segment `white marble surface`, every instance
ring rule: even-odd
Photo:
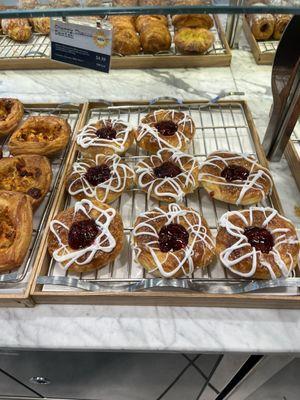
[[[159,307],[81,306],[44,305],[29,309],[0,309],[0,320],[1,324],[0,347],[10,348],[121,349],[205,352],[288,353],[300,353],[300,313],[296,310],[271,310]],[[69,71],[9,71],[0,73],[0,96],[11,96],[18,97],[25,102],[59,102],[70,101],[77,102],[89,99],[106,99],[110,100],[125,99],[147,100],[159,96],[170,96],[188,99],[208,98],[217,94],[222,89],[246,91],[245,99],[249,102],[259,134],[263,136],[272,99],[270,89],[271,68],[267,66],[256,66],[246,46],[244,51],[233,51],[232,68],[211,68],[192,70],[180,69],[141,71],[112,71],[109,76],[95,72],[79,70]],[[299,193],[284,159],[280,164],[272,164],[272,170],[283,201],[286,213],[300,228],[300,219],[295,216],[294,207],[300,204]]]

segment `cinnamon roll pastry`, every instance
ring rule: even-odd
[[[61,266],[65,270],[80,273],[96,270],[106,265],[116,259],[122,249],[124,239],[122,218],[118,212],[113,208],[94,199],[84,199],[79,202],[76,202],[74,207],[62,211],[56,215],[50,224],[50,233],[48,239],[48,250],[50,254]]]
[[[3,33],[13,40],[19,42],[25,42],[29,41],[32,35],[32,30],[28,20],[28,19],[23,18],[25,19],[3,19],[1,22]]]
[[[154,23],[156,24],[147,25],[140,33],[140,37],[141,43],[144,53],[156,54],[156,53],[169,50],[171,45],[171,36],[169,31],[167,27],[166,27],[161,23]]]
[[[18,99],[8,98],[0,98],[0,136],[4,136],[9,134],[18,126],[24,114],[24,110],[23,105]]]
[[[275,24],[274,28],[273,37],[275,40],[280,40],[282,35],[285,30],[291,19],[291,15],[279,14],[281,15],[274,15],[275,19]]]
[[[225,152],[217,151],[209,155],[205,161],[201,164],[199,177],[200,183],[212,198],[232,204],[243,205],[255,204],[264,200],[271,191],[273,186],[273,181],[270,172],[259,164],[253,157],[243,154],[239,154],[231,152]]]
[[[7,191],[0,191],[0,271],[5,272],[20,266],[22,263],[26,255],[30,245],[32,236],[32,211],[31,202],[29,196],[20,193]]]
[[[273,34],[275,25],[275,20],[273,15],[271,14],[263,14],[259,15],[248,15],[247,17],[252,33],[256,40],[266,40],[270,39]]]
[[[132,55],[139,54],[141,50],[141,42],[139,37],[135,30],[129,29],[118,29],[113,31],[113,53],[125,56],[126,55]]]
[[[76,140],[79,150],[84,156],[93,158],[98,154],[110,155],[113,154],[123,154],[127,151],[134,141],[135,131],[127,122],[116,118],[108,119],[103,118],[95,123],[86,125],[79,133]]]
[[[196,269],[206,267],[212,262],[215,252],[215,244],[211,233],[206,221],[202,215],[193,209],[173,203],[159,208],[157,207],[140,215],[135,222],[133,233],[133,242],[136,259],[148,272],[156,276],[166,278],[185,276],[190,276]]]
[[[39,33],[45,35],[49,35],[50,33],[50,18],[48,17],[41,17],[37,18],[31,18],[30,17],[29,22],[32,27],[34,32]]]
[[[0,159],[0,190],[13,191],[27,194],[30,198],[34,209],[38,207],[48,192],[50,188],[52,177],[52,172],[49,160],[45,157],[37,155],[23,155],[15,157],[8,157]]]
[[[195,134],[195,125],[191,117],[187,114],[183,112],[174,110],[157,110],[148,114],[142,118],[136,132],[136,139],[138,146],[151,153],[157,153],[157,151],[163,148],[172,148],[183,151],[187,149]]]
[[[138,16],[135,22],[136,29],[139,33],[140,32],[145,29],[145,28],[154,24],[160,23],[166,27],[168,27],[168,20],[166,16],[162,15],[141,15],[139,16]]]
[[[116,154],[108,156],[98,154],[94,159],[83,159],[73,164],[72,169],[66,180],[66,186],[69,194],[73,196],[77,201],[86,198],[95,198],[99,201],[107,203],[110,203],[117,199],[124,191],[129,189],[134,184],[134,171]]]
[[[153,197],[159,201],[174,202],[182,202],[187,193],[192,193],[198,186],[199,165],[197,160],[193,157],[189,155],[173,149],[160,149],[157,154],[147,157],[138,163],[136,167],[136,182],[138,187],[148,194],[148,197]]]
[[[290,276],[297,264],[299,255],[300,245],[297,237],[295,228],[291,221],[279,214],[276,209],[259,207],[252,207],[247,210],[234,211],[228,212],[222,216],[219,222],[219,227],[216,240],[216,249],[222,263],[230,271],[235,274],[244,277],[249,277],[259,279],[272,279]]]
[[[214,26],[214,22],[212,17],[210,15],[206,14],[182,14],[180,15],[174,15],[172,18],[172,23],[175,28],[178,29],[185,27],[186,28],[197,28],[210,29]]]
[[[198,28],[181,28],[175,33],[174,38],[174,42],[177,50],[184,54],[194,53],[195,54],[201,54],[206,53],[213,44],[215,39],[213,33],[206,29]]]
[[[11,135],[8,145],[11,154],[15,155],[26,154],[34,154],[52,156],[65,148],[69,140],[71,132],[71,129],[67,121],[59,117],[53,116],[31,116],[22,124],[20,128]]]

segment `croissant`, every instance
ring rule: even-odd
[[[46,35],[50,34],[50,18],[48,17],[41,17],[39,18],[33,18],[29,19],[29,22],[33,28],[33,31],[39,33]]]
[[[7,191],[0,191],[0,271],[4,272],[20,266],[22,263],[25,257],[31,242],[32,234],[32,211],[31,202],[29,196],[20,193]]]
[[[166,16],[162,15],[142,15],[138,16],[135,22],[135,25],[138,32],[142,32],[141,31],[146,28],[146,26],[150,25],[157,22],[162,24],[166,26],[167,28],[168,24],[168,21]]]
[[[132,55],[137,54],[140,52],[141,48],[141,44],[140,39],[138,35],[134,30],[130,29],[121,29],[123,30],[118,30],[115,32],[114,30],[113,39],[113,52],[118,54],[125,55]]]
[[[130,16],[111,16],[110,18],[109,16],[109,21],[112,25],[114,30],[114,32],[118,30],[125,29],[130,29],[135,31],[135,21],[134,17]]]
[[[160,23],[153,24],[149,25],[144,29],[140,33],[142,47],[145,53],[157,53],[161,51],[166,51],[170,49],[171,43],[171,36],[169,30],[165,26]]]
[[[20,42],[28,42],[32,35],[32,30],[30,25],[28,19],[5,19],[1,21],[1,25],[3,30],[3,33],[13,40]]]

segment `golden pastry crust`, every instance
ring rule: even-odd
[[[240,276],[261,279],[274,279],[282,276],[286,277],[289,276],[297,264],[300,247],[295,228],[292,222],[280,215],[276,210],[269,208],[252,207],[248,210],[232,211],[227,213],[222,216],[219,222],[219,227],[216,240],[216,248],[221,261],[231,272]]]
[[[10,152],[14,155],[27,154],[34,154],[52,156],[65,148],[69,140],[71,132],[71,129],[67,121],[59,117],[53,116],[31,116],[21,126],[21,127],[12,134],[8,144]]]
[[[25,42],[29,41],[32,35],[32,30],[30,25],[28,19],[3,19],[1,22],[3,33],[13,40],[19,42]]]
[[[266,40],[270,39],[273,34],[274,30],[275,22],[274,16],[270,14],[262,14],[260,15],[249,15],[247,16],[251,29],[252,33],[256,40]]]
[[[135,30],[135,20],[134,16],[124,15],[120,16],[110,16],[108,20],[113,26],[114,30],[129,29],[136,31]]]
[[[139,0],[139,5],[142,6],[150,6],[165,5],[166,1],[164,0]]]
[[[174,42],[176,47],[179,52],[186,54],[191,53],[198,54],[202,54],[208,51],[208,50],[213,44],[215,39],[213,33],[206,29],[200,28],[181,28],[175,33],[174,38]]]
[[[33,28],[33,31],[44,35],[49,35],[50,33],[50,18],[48,17],[40,17],[38,18],[31,18],[30,17],[29,22]]]
[[[137,5],[137,0],[113,0],[113,6],[117,7],[118,6],[128,7],[132,7]]]
[[[178,29],[185,27],[194,28],[199,28],[210,29],[214,26],[214,22],[212,17],[210,15],[206,14],[182,14],[180,15],[174,15],[172,18],[172,23],[175,28]]]
[[[0,98],[0,136],[6,135],[12,132],[19,124],[24,114],[24,110],[23,105],[18,99],[6,98]]]
[[[21,265],[26,255],[30,245],[32,237],[32,211],[31,202],[29,196],[16,192],[0,191],[0,271],[3,272],[8,271]]]
[[[69,173],[66,179],[66,187],[69,194],[77,200],[80,200],[86,198],[95,198],[99,201],[107,203],[110,203],[114,201],[133,185],[134,181],[134,171],[117,155],[115,154],[110,156],[97,155],[95,159],[83,159],[78,161],[73,164],[72,169]]]
[[[168,26],[168,20],[166,16],[162,15],[142,15],[138,16],[135,22],[136,29],[139,33],[140,32],[148,26],[154,24],[160,23],[166,27]]]
[[[36,0],[20,0],[19,3],[20,4],[20,8],[25,9],[33,9],[39,6],[39,2]]]
[[[167,149],[162,149],[157,154],[145,158],[136,165],[136,183],[139,188],[148,194],[148,197],[153,197],[159,201],[174,202],[182,202],[186,194],[193,192],[198,186],[199,162],[193,157],[177,150]]]
[[[50,0],[49,3],[52,6],[50,7],[58,8],[75,7],[81,7],[80,0]]]
[[[163,148],[172,148],[183,151],[187,150],[187,149],[195,134],[195,124],[189,115],[183,112],[174,110],[157,110],[148,114],[142,118],[136,132],[136,139],[138,146],[151,153],[157,153],[157,151]]]
[[[198,268],[203,268],[211,263],[214,257],[215,251],[215,247],[212,235],[206,221],[197,211],[174,203],[167,206],[157,207],[140,215],[135,222],[133,233],[133,242],[136,259],[148,272],[156,276],[165,278],[185,276],[190,276]]]
[[[286,27],[289,23],[291,19],[291,15],[287,15],[281,14],[279,15],[275,15],[275,24],[274,28],[273,37],[275,40],[280,40],[284,31]]]
[[[122,249],[124,240],[123,225],[122,219],[120,215],[116,210],[104,203],[98,202],[96,199],[90,200],[85,199],[80,202],[77,202],[74,207],[62,211],[56,215],[50,224],[50,231],[48,239],[48,251],[53,258],[60,263],[63,269],[67,269],[72,272],[82,273],[96,270],[106,265],[116,259]]]
[[[79,151],[86,157],[93,158],[98,154],[110,155],[115,154],[124,154],[134,142],[135,130],[125,121],[115,118],[109,119],[103,118],[95,123],[86,125],[78,134],[76,140]]]
[[[156,53],[169,50],[171,45],[171,36],[169,31],[162,23],[158,22],[159,23],[148,24],[140,33],[140,38],[142,47],[144,52],[147,53],[156,54]]]
[[[22,156],[4,158],[0,159],[0,190],[14,191],[29,195],[34,209],[38,207],[48,192],[50,188],[52,177],[52,172],[49,160],[45,157],[37,155],[20,155]]]
[[[118,54],[125,56],[126,55],[130,55],[139,54],[141,50],[141,44],[140,39],[138,35],[134,30],[130,29],[123,29],[119,30],[119,28],[116,32],[114,29],[113,36],[113,53]]]
[[[269,171],[258,163],[253,157],[247,155],[230,152],[224,152],[218,151],[210,154],[200,167],[199,181],[212,198],[232,204],[245,205],[257,204],[264,200],[268,194],[272,191],[273,183],[272,177]]]

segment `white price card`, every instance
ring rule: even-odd
[[[101,28],[71,23],[54,19],[51,19],[51,58],[54,60],[87,68],[108,73],[110,68],[110,64],[112,48],[112,31],[109,27],[105,28]]]

